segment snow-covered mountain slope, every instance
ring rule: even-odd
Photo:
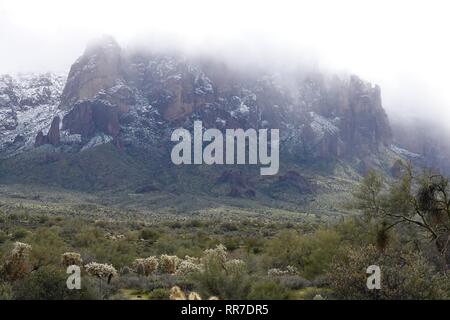
[[[162,185],[169,183],[180,185],[187,183],[178,179],[187,173],[190,179],[198,179],[200,188],[204,178],[210,182],[221,176],[232,177],[232,181],[245,179],[238,174],[225,172],[223,167],[217,166],[205,177],[200,174],[189,172],[189,168],[174,169],[170,160],[171,143],[170,136],[174,129],[180,127],[191,129],[195,120],[201,120],[206,128],[226,129],[231,128],[274,128],[280,130],[280,180],[274,184],[293,185],[295,190],[306,190],[298,186],[303,177],[292,169],[300,164],[303,168],[318,167],[319,163],[344,163],[360,174],[372,167],[388,169],[397,159],[408,157],[408,153],[392,146],[393,140],[390,124],[382,105],[380,88],[365,81],[354,75],[336,75],[307,71],[283,73],[257,69],[241,70],[210,57],[187,57],[180,54],[153,52],[146,50],[123,50],[112,38],[103,38],[99,42],[91,44],[71,68],[66,81],[64,76],[51,74],[7,76],[0,76],[0,158],[7,159],[3,163],[3,178],[13,181],[35,181],[79,188],[127,184],[134,187],[152,180],[157,173]],[[248,183],[241,183],[237,186],[232,182],[233,194],[255,194]]]
[[[84,53],[72,66],[61,98],[60,109],[67,112],[62,121],[62,134],[81,136],[80,149],[85,149],[85,145],[96,145],[100,141],[112,141],[118,147],[128,146],[153,147],[158,144],[167,145],[171,129],[180,126],[190,129],[194,120],[202,120],[205,127],[226,128],[280,128],[283,150],[302,158],[335,158],[350,159],[354,157],[366,158],[390,146],[392,138],[389,123],[381,103],[380,89],[354,76],[335,76],[316,72],[276,73],[256,69],[240,70],[227,65],[217,59],[200,57],[188,57],[178,54],[163,54],[143,50],[125,51],[113,39],[106,37],[95,43],[90,44]],[[109,137],[99,139],[99,135]]]
[[[50,126],[52,119],[61,112],[58,108],[61,94],[65,84],[65,76],[48,73],[44,74],[20,74],[15,76],[7,75],[0,76],[0,152],[2,158],[33,147],[37,133],[42,130],[47,130]]]

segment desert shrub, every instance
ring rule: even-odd
[[[228,222],[224,223],[223,222],[220,226],[220,230],[224,232],[228,232],[237,231],[239,230],[236,224]]]
[[[89,263],[89,264],[85,265],[85,269],[88,274],[98,279],[98,294],[102,299],[111,294],[113,288],[110,284],[111,280],[118,275],[117,271],[112,265],[93,262]],[[106,284],[103,283],[106,279]]]
[[[227,248],[221,244],[219,244],[213,249],[209,249],[205,250],[202,258],[201,259],[202,263],[207,264],[211,264],[218,263],[222,265],[226,262],[228,254],[227,253]]]
[[[227,261],[227,254],[226,249],[223,245],[219,245],[214,249],[205,250],[203,257],[201,259],[204,268],[199,272],[193,273],[191,277],[202,296],[217,296],[223,299],[245,299],[249,293],[250,287],[250,278],[245,263],[241,260],[231,260]]]
[[[376,227],[372,224],[362,220],[358,217],[348,217],[335,225],[334,224],[333,228],[340,236],[343,242],[350,245],[360,246],[363,245],[368,245],[376,242]]]
[[[104,239],[103,232],[98,228],[85,228],[81,230],[80,231],[80,232],[75,235],[73,243],[75,247],[87,248],[91,246],[91,244],[96,243],[98,243],[104,241]]]
[[[169,291],[169,299],[172,300],[202,300],[202,299],[199,293],[193,291],[189,292],[185,292],[178,286],[173,286]]]
[[[93,299],[97,298],[88,281],[83,280],[82,290],[69,290],[66,285],[67,275],[64,271],[59,268],[52,266],[45,266],[31,273],[26,277],[16,282],[13,287],[13,294],[15,299],[38,300],[56,300],[79,299]]]
[[[313,233],[305,235],[300,235],[295,231],[291,230],[283,231],[275,238],[269,241],[267,252],[269,256],[273,260],[273,264],[278,267],[291,266],[298,268],[300,274],[310,279],[326,272],[333,258],[338,251],[340,244],[341,237],[336,231],[329,229],[319,229]]]
[[[202,300],[201,296],[196,292],[190,292],[188,295],[187,301],[188,300]]]
[[[159,233],[151,229],[147,228],[140,230],[140,232],[139,237],[152,243],[156,241],[159,237]]]
[[[80,254],[75,252],[66,252],[62,254],[61,260],[61,264],[65,267],[67,267],[73,265],[82,266],[83,262],[83,261]]]
[[[196,219],[192,219],[187,222],[186,223],[186,227],[191,228],[199,228],[203,226],[205,224],[201,221]]]
[[[148,295],[148,299],[153,300],[165,300],[169,299],[170,292],[171,291],[166,288],[159,288],[152,290]]]
[[[9,254],[4,263],[2,268],[2,272],[5,278],[10,281],[14,281],[25,277],[30,270],[29,256],[31,250],[31,246],[25,243],[19,242],[15,242],[12,249]]]
[[[307,300],[316,300],[329,299],[333,299],[335,298],[332,291],[331,290],[327,288],[307,287],[296,292],[293,296],[294,299]]]
[[[303,275],[306,277],[311,279],[326,272],[334,257],[338,251],[341,239],[338,233],[333,230],[319,229],[319,230],[307,236],[306,237],[303,249],[304,257],[302,261],[303,269]]]
[[[107,261],[115,266],[120,267],[130,265],[137,255],[136,251],[137,251],[136,247],[132,242],[125,239],[113,240],[113,241],[106,239],[103,237],[97,241],[90,244],[86,249],[82,251],[84,256],[86,256],[85,252],[89,252],[91,256],[91,260],[103,261]]]
[[[282,267],[288,265],[300,265],[302,258],[302,253],[300,248],[303,244],[303,239],[301,235],[297,232],[293,230],[285,230],[276,235],[277,236],[269,241],[267,245],[267,255],[273,260],[276,267]]]
[[[170,289],[169,296],[170,300],[185,300],[187,299],[185,294],[181,289],[180,287],[176,286],[175,286]]]
[[[130,273],[132,274],[123,275],[119,277],[111,284],[114,288],[115,291],[119,291],[121,289],[127,289],[132,288],[136,290],[142,291],[151,290],[153,289],[153,286],[149,286],[148,283],[152,281],[151,280],[147,278],[143,278],[135,275],[136,274]]]
[[[111,265],[107,264],[103,264],[94,262],[92,262],[86,265],[85,264],[85,269],[89,275],[94,276],[98,278],[108,278],[108,283],[112,277],[117,276],[117,272],[115,268]]]
[[[0,230],[0,244],[4,243],[4,241],[5,243],[7,239],[8,241],[8,235],[2,230]]]
[[[176,221],[174,222],[170,222],[169,221],[168,226],[173,229],[178,229],[182,228],[182,224],[180,222]]]
[[[176,272],[177,275],[188,275],[193,273],[202,271],[203,266],[200,261],[200,259],[191,257],[186,255],[185,259],[181,260],[179,264],[178,265]]]
[[[308,280],[300,276],[294,275],[284,275],[277,278],[278,282],[278,283],[284,287],[289,288],[287,289],[295,290],[302,289],[311,286],[311,282]]]
[[[12,240],[16,241],[19,240],[24,239],[27,235],[28,234],[26,229],[21,228],[17,228],[12,234]]]
[[[59,265],[61,261],[60,260],[61,255],[66,251],[67,247],[64,241],[60,237],[58,233],[55,229],[44,228],[40,228],[34,232],[27,237],[26,241],[32,245],[33,249],[30,255],[30,260],[34,267],[37,267],[47,265]]]
[[[180,261],[180,259],[176,256],[170,256],[164,254],[160,256],[159,265],[160,271],[163,273],[171,274],[175,274],[177,269],[177,266]]]
[[[11,300],[13,299],[13,295],[12,288],[11,284],[7,282],[0,282],[0,300]]]
[[[273,277],[278,277],[283,276],[294,275],[298,274],[298,271],[296,267],[292,266],[287,266],[285,270],[278,268],[272,268],[268,270],[268,276]]]
[[[123,266],[125,267],[121,268],[119,272],[121,276],[124,276],[130,274],[131,272],[130,268],[127,266]]]
[[[420,253],[411,251],[399,252],[389,249],[382,253],[373,246],[369,246],[358,248],[349,248],[342,250],[340,254],[333,263],[328,274],[330,285],[338,299],[436,299],[449,298],[449,276],[436,272],[435,268],[428,263]],[[366,270],[369,265],[378,265],[381,269],[381,290],[369,290],[366,285],[367,277]]]
[[[148,276],[149,275],[153,273],[157,270],[159,264],[158,259],[154,256],[153,256],[146,258],[142,259],[142,258],[135,259],[132,265],[134,271],[140,275]]]
[[[269,300],[285,300],[289,298],[289,291],[285,287],[278,283],[274,281],[258,281],[252,285],[248,298],[252,300],[262,300],[260,299]]]

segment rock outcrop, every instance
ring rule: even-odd
[[[119,121],[119,108],[103,100],[83,100],[85,101],[78,102],[68,114],[63,118],[63,130],[68,130],[70,134],[80,134],[83,140],[87,140],[92,137],[97,133],[101,132],[116,138],[120,130]]]
[[[35,139],[35,141],[34,146],[37,147],[45,144],[49,144],[54,146],[58,146],[60,143],[60,117],[56,116],[52,121],[50,128],[47,135],[44,135],[42,131],[39,131]]]
[[[65,76],[48,73],[41,74],[20,74],[15,76],[5,75],[0,75],[0,158],[8,157],[19,153],[33,147],[39,131],[47,132],[49,129],[54,118],[58,113],[58,108],[59,100],[65,81]]]
[[[51,144],[55,146],[60,144],[60,117],[58,116],[56,116],[53,120],[51,124],[51,126],[47,135],[48,141]]]
[[[67,110],[73,105],[80,100],[94,98],[98,93],[115,85],[120,79],[121,48],[113,38],[108,36],[105,36],[100,39],[89,44],[85,52],[72,66],[69,73],[66,85],[62,94],[60,107]]]
[[[380,88],[364,81],[355,76],[332,76],[319,73],[275,74],[259,70],[240,71],[212,58],[186,57],[179,54],[156,53],[145,50],[124,51],[111,37],[105,37],[89,45],[82,56],[72,65],[57,109],[47,116],[46,125],[39,126],[32,134],[36,147],[45,144],[59,145],[68,142],[81,150],[114,140],[116,145],[137,146],[145,148],[163,148],[168,143],[168,132],[179,126],[191,129],[195,119],[202,119],[204,127],[222,130],[229,128],[274,128],[280,130],[281,152],[288,154],[298,161],[363,158],[382,151],[392,143],[392,135],[387,117],[382,106]],[[17,111],[12,106],[22,103],[28,105],[39,105],[55,94],[44,89],[35,95],[18,99],[11,90],[0,95],[0,112],[7,120],[0,120],[0,130],[12,130],[11,141],[19,134],[27,141],[27,134],[15,131],[19,124]],[[62,115],[62,133],[57,123],[61,121],[57,115]],[[48,134],[43,134],[48,127]],[[42,78],[41,85],[46,83]]]

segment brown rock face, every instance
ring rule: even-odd
[[[55,116],[53,120],[51,126],[47,135],[48,141],[50,144],[55,145],[55,146],[60,144],[60,128],[59,130],[60,124],[60,120],[59,116]]]
[[[72,66],[69,73],[66,85],[61,96],[61,108],[67,109],[80,100],[93,98],[101,91],[113,87],[121,76],[119,74],[121,50],[116,41],[110,37],[104,37],[99,40],[90,44],[87,48],[85,52]]]
[[[203,106],[208,100],[204,97],[199,97],[192,93],[195,91],[194,85],[194,81],[193,77],[188,75],[187,77],[180,80],[173,80],[166,83],[167,89],[171,94],[171,98],[169,102],[163,111],[163,115],[165,119],[170,121],[174,120],[181,119],[191,114],[195,109]]]
[[[60,120],[59,116],[55,116],[53,120],[50,128],[47,135],[44,135],[41,130],[37,135],[36,137],[34,146],[37,147],[46,144],[50,144],[56,146],[60,144],[60,130],[59,128],[60,124]]]
[[[118,108],[104,101],[83,101],[75,105],[73,109],[63,118],[63,130],[69,130],[70,134],[80,134],[84,140],[86,140],[92,137],[99,132],[110,135],[114,138],[116,138],[120,129],[118,116],[119,112]]]
[[[247,72],[230,68],[214,59],[192,58],[143,50],[123,52],[113,38],[106,37],[89,46],[72,67],[59,105],[69,111],[63,119],[63,129],[78,134],[86,141],[97,133],[104,133],[113,137],[117,146],[122,138],[129,142],[144,136],[149,132],[159,132],[159,127],[153,127],[159,120],[171,125],[201,119],[205,127],[228,128],[278,128],[290,144],[285,148],[304,159],[363,158],[380,151],[391,143],[392,137],[390,126],[381,102],[380,88],[363,81],[355,76],[346,77],[325,75],[317,72],[294,75],[289,74],[277,76],[258,70]],[[246,184],[245,179],[234,174],[227,173],[221,179],[235,185]],[[52,144],[60,142],[52,138],[58,136],[51,128],[49,136]],[[146,110],[150,107],[157,111],[150,114]]]

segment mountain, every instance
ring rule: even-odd
[[[36,134],[40,131],[48,128],[53,118],[59,113],[58,106],[60,98],[65,82],[65,76],[48,73],[39,75],[18,75],[16,78],[9,75],[0,76],[0,148],[2,157],[8,157],[21,151],[30,149],[33,145]]]
[[[104,37],[88,45],[81,57],[73,64],[67,77],[50,74],[0,77],[0,152],[2,158],[0,176],[4,184],[34,184],[86,191],[109,191],[142,194],[152,193],[189,194],[218,197],[247,198],[258,203],[266,201],[291,201],[305,205],[313,203],[315,194],[336,194],[349,190],[358,177],[372,167],[387,171],[400,158],[415,158],[420,157],[393,145],[393,134],[385,111],[382,105],[380,88],[364,81],[355,75],[333,75],[312,71],[270,72],[261,68],[241,69],[212,57],[183,55],[177,52],[163,53],[146,49],[123,50],[112,37]],[[261,178],[248,166],[185,166],[177,167],[170,163],[170,134],[175,128],[182,127],[192,130],[194,120],[202,120],[205,128],[275,128],[280,130],[280,171],[277,176]]]

